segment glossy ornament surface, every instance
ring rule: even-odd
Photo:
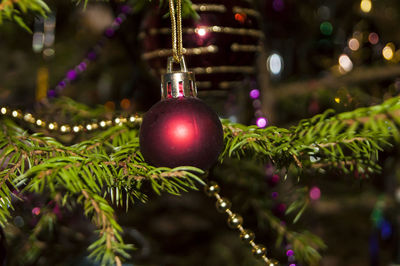
[[[215,112],[202,101],[196,97],[197,93],[194,74],[187,70],[185,61],[182,55],[180,59],[181,71],[173,71],[174,58],[169,57],[167,67],[167,73],[162,76],[161,89],[162,100],[153,106],[145,115],[141,126],[139,139],[141,152],[146,161],[158,167],[168,167],[172,168],[180,166],[194,166],[205,170],[209,168],[216,162],[223,147],[223,131],[221,122]]]
[[[145,160],[158,167],[163,167],[194,166],[203,169],[208,169],[215,163],[223,146],[223,134],[221,122],[218,117],[204,102],[197,98],[173,98],[160,101],[149,110],[144,116],[140,132],[140,149]]]

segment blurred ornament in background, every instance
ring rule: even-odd
[[[255,56],[260,49],[260,41],[264,35],[260,29],[258,20],[260,13],[252,7],[248,1],[240,0],[229,1],[223,0],[214,1],[204,0],[193,0],[193,6],[200,16],[198,20],[191,18],[184,19],[183,37],[184,55],[191,62],[190,69],[195,73],[200,96],[205,91],[227,91],[242,81],[246,76],[255,74],[256,70],[254,66]],[[152,10],[144,20],[139,38],[141,39],[143,50],[143,59],[147,62],[156,77],[164,73],[167,57],[172,55],[170,33],[170,24],[169,17],[163,17],[165,10]]]

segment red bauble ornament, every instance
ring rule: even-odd
[[[183,61],[183,72],[171,72],[172,66],[163,78],[162,85],[162,93],[163,99],[152,107],[144,116],[140,130],[140,149],[142,154],[146,161],[158,167],[163,167],[194,166],[205,170],[211,167],[216,161],[223,147],[223,132],[221,123],[216,113],[202,101],[196,97],[196,90],[194,77],[193,73],[187,71]]]
[[[199,91],[225,91],[233,87],[247,76],[251,76],[256,73],[254,63],[256,54],[260,48],[260,41],[264,36],[257,19],[262,15],[246,0],[192,0],[193,6],[200,16],[198,20],[190,18],[185,19],[183,23],[183,42],[185,56],[191,63],[192,70],[196,75]],[[143,58],[149,65],[153,73],[157,76],[164,73],[167,58],[171,56],[170,41],[170,18],[163,16],[168,11],[157,9],[149,12],[148,16],[144,19],[141,32],[139,36],[141,40],[143,49]]]
[[[194,166],[203,169],[208,169],[216,161],[223,146],[223,138],[221,122],[218,117],[204,102],[197,98],[188,98],[182,97],[162,100],[152,107],[144,116],[140,132],[140,145],[142,154],[146,160],[157,166],[175,167],[185,165]]]

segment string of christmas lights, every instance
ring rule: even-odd
[[[47,98],[54,98],[59,96],[62,92],[69,84],[77,79],[82,73],[86,71],[90,63],[96,60],[101,52],[107,40],[113,37],[122,24],[127,18],[128,15],[132,13],[132,8],[127,5],[123,5],[119,7],[119,14],[115,18],[110,26],[106,28],[103,35],[93,48],[89,50],[85,58],[74,67],[72,69],[68,70],[63,79],[58,83],[54,89],[50,89],[47,93]]]
[[[24,113],[19,110],[14,110],[7,107],[0,107],[0,116],[6,116],[21,120],[32,124],[40,128],[46,129],[52,131],[63,133],[76,133],[93,131],[99,129],[105,129],[117,125],[137,125],[141,123],[142,119],[139,115],[121,116],[117,116],[112,119],[108,119],[97,121],[97,120],[90,122],[86,123],[74,124],[74,125],[66,123],[60,124],[55,121],[46,121],[43,119],[35,117],[33,114],[28,112]]]
[[[60,124],[55,121],[46,121],[43,119],[35,117],[32,113],[26,112],[25,113],[20,110],[14,109],[5,106],[0,108],[0,115],[22,120],[38,127],[52,131],[57,131],[64,134],[67,133],[74,133],[87,132],[99,129],[105,129],[115,125],[130,124],[137,124],[141,122],[141,117],[137,115],[124,116],[116,115],[114,119],[101,120],[78,124],[74,124],[64,123]],[[78,63],[75,67],[67,71],[64,78],[59,82],[55,88],[47,91],[47,96],[49,99],[58,97],[67,86],[78,78],[88,68],[89,64],[96,60],[101,52],[107,40],[113,37],[122,24],[126,19],[128,15],[132,13],[132,8],[127,5],[121,5],[119,8],[119,13],[115,18],[110,26],[106,28],[103,35],[93,48],[90,49],[85,58]]]

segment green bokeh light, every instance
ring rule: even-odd
[[[333,30],[333,27],[331,23],[326,21],[322,23],[321,22],[320,29],[321,33],[328,36],[332,34]]]

